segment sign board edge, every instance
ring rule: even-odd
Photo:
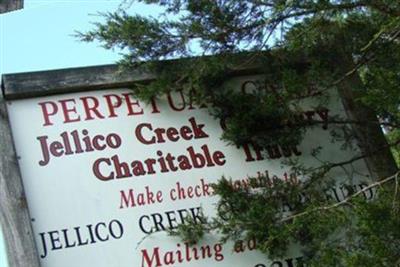
[[[11,267],[18,266],[40,267],[39,260],[28,208],[25,197],[23,184],[13,140],[6,106],[6,102],[2,95],[0,95],[0,147],[3,149],[0,155],[0,225],[1,223],[7,254],[8,262]]]

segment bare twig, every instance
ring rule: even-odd
[[[396,200],[398,192],[398,183],[399,173],[397,173],[397,175],[395,177],[395,187],[393,200],[392,209],[395,210],[396,208]]]
[[[398,178],[400,174],[400,171],[395,174],[391,176],[374,183],[373,183],[359,191],[353,194],[341,201],[332,205],[319,207],[306,211],[302,212],[286,217],[281,220],[281,222],[286,222],[294,219],[300,217],[307,215],[311,213],[321,211],[325,211],[336,208],[349,203],[352,199],[369,190],[378,186],[380,186],[394,179],[397,181]]]

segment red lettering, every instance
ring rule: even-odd
[[[107,176],[103,175],[100,171],[100,165],[101,163],[105,163],[106,165],[111,166],[111,162],[110,159],[104,158],[100,158],[95,161],[92,168],[94,174],[99,180],[106,181],[114,179],[114,172],[109,172],[111,173]]]
[[[55,115],[58,111],[58,108],[56,103],[51,101],[48,101],[44,102],[38,103],[41,107],[44,118],[44,122],[43,126],[47,126],[52,125],[54,124],[50,121],[50,116],[51,116]],[[47,109],[50,108],[51,108],[51,110]]]
[[[143,136],[142,133],[142,129],[146,127],[147,128],[150,130],[152,130],[153,129],[151,125],[152,124],[146,123],[142,123],[137,126],[135,132],[136,137],[141,143],[149,145],[150,144],[154,144],[155,142],[155,137],[153,136],[150,140],[146,140]]]
[[[96,135],[93,139],[93,146],[96,150],[100,150],[100,151],[105,149],[106,147],[106,145],[104,144],[100,145],[99,141],[103,141],[105,140],[104,136],[100,135]]]
[[[171,141],[175,142],[179,140],[179,137],[177,129],[170,127],[172,128],[167,129],[166,135],[167,133],[167,138]]]
[[[184,140],[191,140],[193,137],[192,130],[187,126],[183,126],[180,130],[180,134]]]
[[[96,117],[100,119],[104,119],[105,117],[98,111],[99,103],[98,99],[94,97],[88,96],[84,97],[79,98],[82,100],[82,101],[86,116],[85,120],[92,120]],[[92,104],[90,106],[89,100],[90,100]]]
[[[75,109],[75,100],[73,99],[65,99],[59,101],[61,105],[63,111],[64,117],[64,123],[68,123],[80,121],[80,117],[78,114],[75,118],[71,118],[70,116],[70,113],[77,114],[76,107]],[[68,107],[67,103],[73,103],[74,105],[74,106],[70,107]]]
[[[61,142],[56,141],[50,144],[50,153],[56,157],[59,157],[63,155],[64,153],[64,148]]]
[[[127,104],[128,110],[128,116],[135,115],[141,115],[144,113],[142,107],[141,109],[140,104],[138,100],[134,100],[131,93],[126,93],[121,95],[125,96],[124,97]]]
[[[165,129],[163,128],[158,128],[154,130],[155,135],[156,133],[157,139],[157,143],[164,143],[165,141],[164,137],[163,139],[163,134],[165,133]]]
[[[122,100],[120,96],[113,94],[110,94],[102,96],[106,99],[108,111],[109,111],[109,118],[113,117],[117,117],[117,114],[115,113],[115,109],[120,107],[122,104]],[[111,99],[114,98],[114,101]]]
[[[142,252],[142,267],[153,267],[153,262],[155,263],[154,267],[161,267],[162,265],[160,259],[159,251],[159,247],[154,247],[153,250],[152,255],[150,258],[146,249],[144,249],[140,252]]]
[[[182,91],[180,90],[179,92],[181,100],[181,106],[180,108],[176,107],[172,96],[170,91],[169,93],[168,91],[168,102],[171,108],[175,111],[183,111],[185,109],[186,105],[184,96]]]

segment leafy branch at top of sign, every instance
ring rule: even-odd
[[[224,238],[236,240],[240,251],[240,240],[256,239],[258,249],[274,257],[284,255],[290,242],[300,245],[309,266],[392,266],[400,257],[398,253],[400,219],[398,205],[397,178],[367,190],[368,179],[355,180],[356,176],[363,177],[358,168],[362,159],[380,161],[381,169],[374,172],[382,178],[393,175],[397,170],[390,167],[390,156],[384,153],[390,147],[398,158],[399,148],[400,100],[400,5],[394,0],[276,1],[232,1],[147,0],[142,2],[159,5],[166,10],[159,18],[130,15],[122,11],[105,15],[105,24],[97,23],[94,30],[77,35],[84,41],[100,40],[106,48],[119,48],[126,52],[121,64],[125,69],[137,68],[157,74],[156,80],[137,85],[134,90],[137,97],[148,100],[178,89],[200,105],[207,105],[212,115],[222,121],[224,126],[224,139],[235,145],[249,147],[248,152],[272,160],[279,155],[293,151],[285,161],[298,177],[305,178],[300,183],[270,182],[268,177],[252,177],[249,181],[264,181],[251,187],[237,187],[227,178],[214,185],[215,192],[220,198],[217,217],[202,226],[189,223],[178,228],[182,237],[193,242],[202,237],[205,229],[217,229]],[[341,94],[347,109],[356,115],[349,118],[332,113],[318,119],[306,112],[323,112],[327,107],[329,97],[336,89]],[[234,90],[227,80],[238,74],[245,75],[261,74],[248,90]],[[310,128],[321,130],[326,136],[324,143],[298,151]],[[323,148],[329,144],[344,151],[353,151],[350,157],[341,156],[334,160],[322,156]],[[379,142],[374,133],[378,125],[385,129],[390,140],[388,144]],[[348,198],[352,200],[333,209],[321,209]],[[282,223],[282,219],[290,213],[304,215]],[[312,157],[312,164],[300,160],[299,154]]]

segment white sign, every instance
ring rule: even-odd
[[[43,267],[142,267],[187,266],[194,267],[207,266],[242,267],[297,266],[299,254],[294,253],[279,261],[271,261],[254,249],[254,242],[247,243],[243,252],[234,251],[231,243],[221,244],[217,236],[206,236],[205,240],[191,247],[178,238],[168,236],[164,229],[174,228],[188,216],[201,223],[201,213],[207,216],[214,216],[216,199],[209,185],[224,176],[245,184],[249,176],[266,176],[291,182],[301,178],[282,167],[281,161],[291,156],[313,164],[319,164],[319,160],[349,159],[354,152],[341,150],[339,146],[329,144],[329,126],[323,123],[310,132],[301,146],[287,149],[278,146],[272,151],[259,151],[250,145],[240,148],[229,146],[220,139],[222,132],[221,124],[210,116],[205,108],[195,107],[178,92],[147,105],[133,98],[130,89],[118,89],[28,99],[8,102],[8,109],[38,250]],[[304,113],[305,118],[325,121],[330,114],[345,114],[338,98],[331,102],[337,104],[318,111],[311,109]],[[329,193],[332,198],[342,199],[346,193],[344,188],[338,188]],[[353,166],[356,171],[364,170],[364,174],[356,174],[360,177],[368,174],[364,162],[356,162]],[[319,159],[312,158],[311,151],[319,144],[323,149]],[[342,169],[336,173],[339,178],[344,175]],[[354,186],[362,188],[365,184],[361,182]],[[238,87],[244,80],[238,80]]]

